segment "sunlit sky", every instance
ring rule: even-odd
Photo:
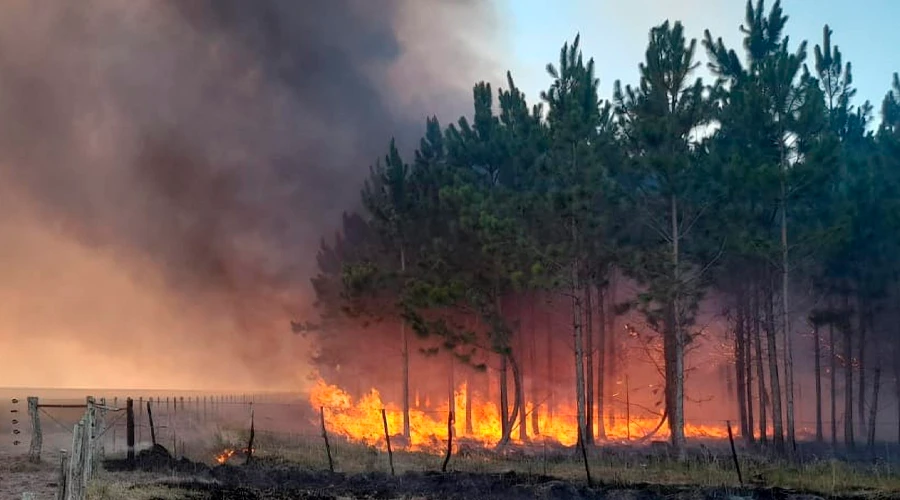
[[[710,29],[714,39],[721,36],[727,45],[743,54],[742,35],[739,29],[744,20],[746,0],[496,0],[510,27],[508,42],[514,55],[514,62],[510,68],[517,83],[526,94],[530,103],[537,103],[538,93],[550,83],[544,69],[547,62],[557,62],[561,45],[580,32],[585,56],[594,57],[603,97],[610,97],[615,79],[636,84],[638,77],[637,64],[642,61],[650,28],[667,20],[682,20],[688,36],[698,39],[698,55],[704,64],[698,76],[707,76],[705,50],[699,45],[704,29]],[[838,45],[845,60],[852,62],[855,85],[858,89],[857,104],[870,99],[878,112],[883,97],[890,87],[892,73],[900,70],[900,0],[784,0],[781,5],[789,17],[787,28],[793,50],[801,40],[809,40],[808,63],[812,70],[814,45],[822,43],[822,27],[827,23],[833,29],[832,43]],[[766,1],[767,12],[773,3]]]

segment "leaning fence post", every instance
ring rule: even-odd
[[[250,426],[249,439],[246,457],[245,461],[245,465],[250,463],[253,456],[253,452],[255,433],[254,414],[254,410],[251,402],[250,409]]]
[[[386,415],[386,410],[382,407],[381,412],[386,442],[388,455],[391,474],[393,476],[395,475],[395,471],[393,463],[392,447],[391,446],[390,437]]]
[[[68,472],[68,455],[67,451],[63,449],[64,450],[60,450],[60,464],[56,500],[66,500]]]
[[[27,397],[28,411],[31,418],[32,429],[31,440],[29,451],[29,460],[35,463],[40,462],[41,458],[42,438],[42,432],[39,411],[38,397]]]
[[[334,467],[326,428],[325,423],[324,411],[324,407],[320,407],[320,415],[322,435],[324,440],[329,466],[330,472],[334,473]]]
[[[151,402],[149,400],[147,403],[147,409],[148,421],[150,429],[152,445],[155,447],[157,443],[153,418],[151,406]]]

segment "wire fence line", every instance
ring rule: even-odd
[[[208,461],[221,448],[237,446],[246,441],[252,410],[256,434],[294,446],[306,441],[318,443],[321,439],[320,410],[324,413],[326,431],[336,440],[349,436],[368,444],[382,439],[381,421],[383,409],[391,437],[402,435],[402,411],[395,408],[369,408],[334,406],[315,408],[300,396],[193,396],[133,398],[135,439],[138,451],[152,446],[152,436],[173,455]],[[43,445],[47,451],[71,447],[72,430],[85,411],[78,405],[84,400],[68,399],[41,399],[39,407],[40,418],[53,425],[44,430]],[[7,401],[8,410],[7,427],[3,431],[7,454],[27,454],[31,431],[23,404]],[[618,414],[614,416],[603,415],[602,422],[612,441],[637,440],[657,426],[653,417],[631,418]],[[410,422],[413,435],[431,435],[437,442],[447,438],[447,408],[420,408],[410,409],[417,416]],[[526,417],[527,438],[553,439],[560,428],[576,428],[577,415],[558,411],[550,415],[542,411],[536,430]],[[126,451],[127,424],[124,410],[108,420],[98,437],[109,453],[121,454]],[[484,419],[488,418],[473,411],[471,426],[467,425],[465,409],[459,409],[452,424],[454,438],[464,443],[469,439],[484,438]],[[697,428],[705,427],[710,433],[706,437],[723,438],[726,423],[725,419],[689,419],[688,424]],[[814,438],[815,421],[797,421],[798,437],[808,439]],[[881,436],[896,436],[897,423],[893,422],[878,422],[876,432]],[[106,398],[106,406],[116,409],[125,409],[126,397]],[[623,427],[635,432],[626,439],[620,435]],[[823,424],[828,442],[831,422],[827,419]],[[661,440],[667,433],[667,425],[657,429]],[[839,440],[843,438],[843,420],[838,420]],[[517,422],[511,435],[515,441],[520,435]],[[738,424],[732,420],[735,435],[739,436]],[[354,428],[344,428],[349,418]],[[600,422],[594,421],[595,436]],[[154,421],[151,433],[150,413]],[[704,437],[696,433],[691,437]]]

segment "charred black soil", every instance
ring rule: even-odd
[[[548,476],[510,472],[500,474],[465,472],[408,472],[395,476],[384,473],[344,474],[309,469],[279,460],[264,458],[254,459],[250,464],[210,466],[172,457],[165,448],[158,446],[137,455],[135,469],[146,472],[173,473],[173,478],[162,482],[165,486],[184,492],[186,498],[217,500],[321,499],[437,499],[458,500],[542,498],[547,499],[605,499],[628,500],[673,499],[766,499],[791,500],[825,498],[813,494],[776,488],[705,488],[687,485],[683,486],[645,484],[601,484],[589,489],[584,483],[571,482]],[[105,462],[105,469],[110,472],[130,470],[125,460],[110,460]],[[856,495],[835,498],[862,498]]]

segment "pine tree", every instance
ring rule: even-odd
[[[647,285],[648,291],[640,296],[639,305],[649,323],[663,334],[666,372],[666,406],[673,448],[681,459],[685,456],[684,420],[684,354],[690,336],[688,332],[700,297],[702,267],[687,259],[686,244],[692,224],[702,211],[702,202],[696,198],[702,175],[692,135],[710,117],[702,80],[688,80],[698,64],[694,61],[696,39],[686,43],[682,23],[666,23],[652,29],[645,62],[640,65],[641,81],[636,89],[616,83],[615,97],[622,119],[633,170],[626,190],[637,194],[633,208],[642,212],[642,220],[650,232],[646,241],[633,252],[637,260],[628,267],[633,276]]]

